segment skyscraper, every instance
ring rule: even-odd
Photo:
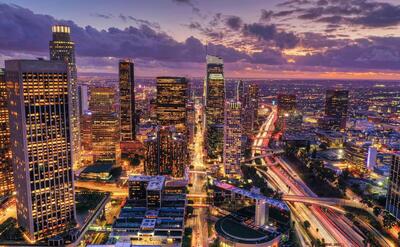
[[[14,187],[13,178],[13,172],[11,160],[10,139],[9,124],[8,107],[8,97],[4,71],[3,69],[0,69],[0,199],[4,196],[10,195],[13,191]]]
[[[89,107],[92,114],[91,116],[92,122],[92,150],[94,162],[104,161],[117,162],[117,144],[119,139],[118,132],[118,123],[119,123],[116,111],[114,110],[115,102],[115,90],[111,87],[96,87],[91,89],[91,98],[89,103]]]
[[[239,177],[241,173],[240,166],[241,151],[242,145],[241,140],[242,136],[241,115],[241,104],[238,100],[233,100],[227,102],[225,106],[225,113],[224,136],[224,148],[223,152],[224,172],[226,176],[231,177]]]
[[[338,130],[346,128],[346,124],[348,111],[349,98],[347,90],[327,90],[326,93],[325,114],[324,123],[324,127],[328,129]]]
[[[80,116],[86,114],[84,113],[88,111],[88,102],[89,104],[88,95],[88,86],[86,85],[79,85],[78,88],[79,106],[79,114]]]
[[[222,157],[223,153],[224,110],[225,102],[225,83],[223,71],[223,59],[219,57],[207,55],[206,59],[207,63],[207,73],[205,83],[205,89],[204,91],[205,95],[204,99],[205,107],[205,120],[206,138],[205,138],[208,157],[213,159]]]
[[[278,117],[281,118],[285,116],[285,114],[288,115],[292,114],[296,109],[296,95],[290,94],[279,94],[277,98],[277,107]]]
[[[136,138],[135,127],[136,123],[135,118],[135,102],[134,65],[131,59],[128,59],[119,61],[119,81],[120,103],[120,141],[132,141]]]
[[[297,112],[297,100],[296,95],[292,94],[279,94],[277,98],[277,111],[278,115],[277,126],[281,128],[283,131],[288,132],[300,131],[302,126],[302,116],[298,110]]]
[[[23,228],[30,240],[37,240],[54,236],[64,232],[75,222],[74,183],[72,164],[70,117],[72,110],[70,106],[69,87],[70,89],[68,67],[64,62],[58,61],[30,60],[11,60],[5,62],[6,68],[6,79],[9,84],[9,102],[11,142],[12,156],[15,182],[17,194],[17,211],[18,225]]]
[[[80,161],[80,135],[79,104],[79,100],[77,84],[77,71],[75,57],[75,45],[70,36],[70,27],[63,25],[56,25],[52,27],[53,40],[49,42],[50,60],[63,61],[67,63],[69,72],[70,93],[71,105],[70,107],[71,111],[71,121],[72,139],[73,157],[73,161],[74,167],[79,167]]]
[[[182,77],[157,77],[157,102],[156,106],[157,118],[157,124],[164,127],[169,126],[174,126],[177,132],[183,134],[186,138],[188,134],[187,123],[187,115],[188,93],[188,82],[186,78]]]
[[[186,139],[181,133],[177,133],[173,126],[162,127],[157,127],[149,136],[145,143],[145,153],[144,170],[147,175],[169,175],[173,177],[179,178],[183,177],[186,166],[187,158],[187,145]]]
[[[243,122],[244,134],[245,134],[250,137],[252,136],[254,132],[257,128],[258,113],[259,95],[259,90],[258,85],[254,84],[248,84],[245,89],[245,92],[243,100]]]
[[[244,86],[244,82],[241,80],[240,79],[237,83],[236,90],[236,100],[242,104],[245,102],[243,102],[244,100],[244,96],[245,92],[244,91],[245,87]]]
[[[390,212],[392,214],[398,219],[400,219],[400,153],[398,153],[393,155],[392,159],[392,163],[390,171],[389,181],[388,188],[386,204],[386,210]]]

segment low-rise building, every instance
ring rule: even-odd
[[[165,176],[130,176],[128,180],[129,196],[118,217],[113,224],[112,231],[109,242],[112,243],[116,241],[128,242],[134,246],[138,245],[143,246],[155,246],[176,247],[181,246],[184,232],[184,220],[187,201],[186,194],[179,189],[172,189],[168,187]]]

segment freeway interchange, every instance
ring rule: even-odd
[[[320,198],[303,182],[299,176],[284,159],[277,157],[272,158],[267,155],[262,160],[262,166],[268,166],[267,172],[257,167],[255,168],[269,181],[269,185],[276,190],[284,193],[283,199],[287,201],[292,213],[292,217],[299,240],[302,246],[311,246],[316,238],[328,245],[345,246],[364,246],[364,234],[349,220],[343,215],[343,210],[336,206],[341,203],[338,199]],[[265,122],[261,127],[254,142],[253,156],[257,156],[256,150],[261,148],[268,149],[272,134],[276,117],[276,109],[271,106],[271,111]],[[314,204],[319,201],[325,203],[323,208]],[[384,246],[392,246],[384,241],[379,242]],[[304,221],[310,222],[310,227],[305,227]],[[261,151],[261,154],[266,151]]]

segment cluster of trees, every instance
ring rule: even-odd
[[[245,179],[251,179],[252,181],[253,186],[260,188],[260,192],[264,195],[269,197],[273,195],[274,194],[274,190],[268,187],[267,183],[263,177],[260,177],[258,173],[257,172],[256,168],[247,166],[246,165],[242,165],[241,167],[242,173]]]
[[[301,168],[302,170],[301,175],[305,182],[312,187],[315,192],[321,196],[343,197],[345,189],[345,184],[343,179],[339,180],[339,176],[336,175],[334,171],[326,167],[322,161],[316,157],[316,148],[312,149],[309,145],[305,147],[299,147],[292,145],[286,147],[286,154],[290,159],[294,159],[294,163],[300,163],[302,167]],[[340,186],[336,186],[336,184],[340,184]]]

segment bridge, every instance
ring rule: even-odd
[[[364,205],[362,203],[352,200],[337,198],[314,197],[301,196],[295,195],[283,195],[282,200],[286,202],[293,202],[309,204],[315,205],[323,207],[331,208],[337,211],[344,211],[341,209],[337,207],[339,207],[348,206],[346,207],[360,208],[364,208]],[[206,199],[208,196],[205,194],[189,194],[187,195],[188,199]],[[204,208],[206,204],[201,204]],[[193,205],[199,206],[200,204],[195,204]]]
[[[362,203],[352,200],[337,198],[314,197],[312,197],[294,195],[283,195],[281,199],[287,202],[296,202],[310,204],[317,205],[323,207],[327,207],[344,206],[356,208],[365,208],[365,207]]]
[[[284,153],[284,150],[280,149],[274,150],[276,149],[271,149],[267,148],[269,149],[263,149],[263,151],[267,153],[265,153],[258,155],[252,157],[247,159],[242,159],[241,163],[251,162],[252,161],[261,158],[261,159],[266,157],[270,157],[275,155],[279,155]],[[258,150],[256,149],[252,148],[254,149],[252,150]]]

